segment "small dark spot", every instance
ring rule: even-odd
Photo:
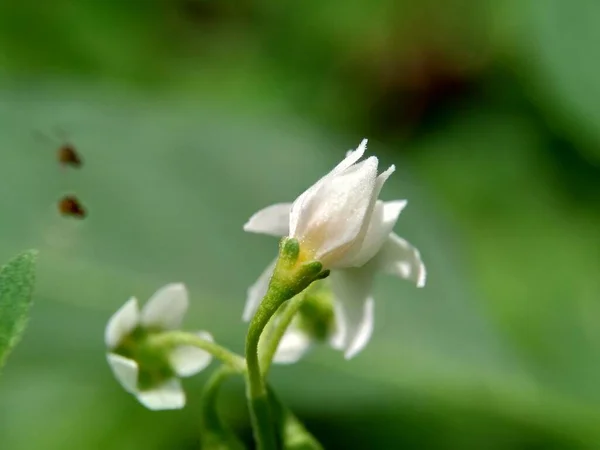
[[[68,143],[64,143],[58,150],[57,154],[59,162],[63,165],[68,166],[79,168],[82,164],[82,160],[80,156],[73,145]]]
[[[80,201],[75,196],[71,195],[67,195],[59,200],[58,205],[59,212],[64,216],[72,217],[81,219],[85,218],[87,214]]]

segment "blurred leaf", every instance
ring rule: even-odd
[[[600,163],[600,84],[597,79],[600,68],[600,59],[596,57],[600,33],[598,22],[600,15],[600,2],[593,0],[577,0],[573,1],[553,0],[518,2],[519,9],[526,18],[520,42],[524,51],[528,71],[533,66],[534,72],[527,74],[531,79],[536,101],[547,111],[563,134],[582,145],[588,157]]]
[[[12,259],[0,269],[0,367],[6,363],[6,358],[21,338],[29,317],[35,278],[35,263],[37,255],[37,251],[29,250]]]

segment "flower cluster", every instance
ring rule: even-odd
[[[380,272],[411,281],[418,287],[424,286],[426,273],[419,251],[393,231],[400,214],[407,204],[406,200],[383,201],[379,199],[382,188],[395,169],[393,165],[379,173],[379,160],[374,155],[362,160],[368,142],[364,139],[356,150],[348,152],[342,161],[291,203],[278,203],[258,211],[244,226],[245,231],[281,237],[278,257],[266,268],[255,283],[248,289],[243,319],[249,323],[244,358],[218,345],[207,331],[188,333],[179,330],[188,305],[187,291],[183,284],[170,284],[158,290],[140,310],[136,298],[131,298],[109,320],[105,334],[108,362],[119,383],[146,407],[153,410],[182,408],[186,400],[179,378],[192,376],[207,367],[213,357],[224,363],[205,385],[202,427],[204,448],[244,448],[242,443],[220,420],[216,412],[216,396],[220,384],[231,374],[244,375],[247,386],[246,392],[257,448],[264,450],[276,449],[279,441],[302,442],[309,448],[322,448],[276,397],[266,381],[270,363],[292,363],[298,361],[315,342],[326,342],[349,359],[361,351],[370,340],[374,326],[374,299],[372,293],[375,275]]]

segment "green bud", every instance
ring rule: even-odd
[[[304,292],[304,297],[295,319],[298,327],[303,330],[316,339],[322,341],[326,340],[330,335],[334,325],[335,317],[333,307],[333,297],[328,283],[320,282],[315,282]]]

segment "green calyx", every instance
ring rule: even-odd
[[[297,239],[291,238],[283,238],[280,243],[279,257],[272,277],[269,289],[277,292],[280,299],[288,300],[306,289],[314,281],[326,278],[329,274],[329,270],[323,270],[323,266],[321,262],[317,261],[306,261],[305,263],[301,257],[301,247]]]
[[[112,351],[114,353],[133,360],[138,364],[138,389],[143,390],[151,389],[163,383],[176,375],[168,359],[168,349],[150,344],[149,337],[160,331],[137,326],[130,334],[123,338],[119,345]]]

